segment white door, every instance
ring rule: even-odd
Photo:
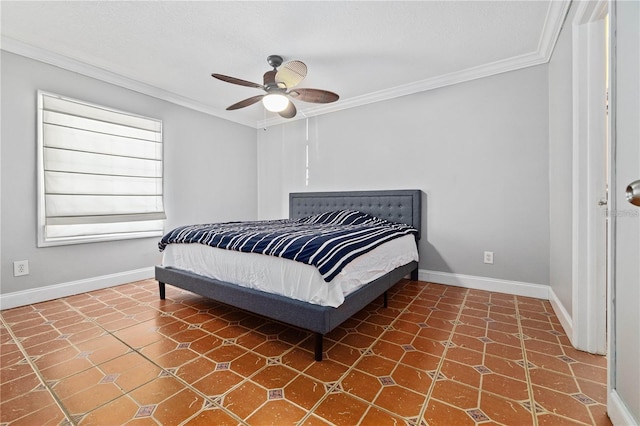
[[[608,411],[614,425],[640,424],[640,208],[629,203],[626,196],[626,190],[629,184],[640,179],[640,1],[617,0],[611,3],[612,53],[612,84],[611,99],[613,156],[612,160],[611,217],[609,324],[609,388]]]

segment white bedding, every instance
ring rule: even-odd
[[[353,260],[330,282],[326,282],[314,266],[278,257],[254,253],[246,253],[216,248],[201,244],[169,244],[163,252],[163,266],[178,268],[223,281],[320,305],[336,307],[342,304],[346,295],[400,266],[419,259],[414,236],[407,235],[388,242]]]

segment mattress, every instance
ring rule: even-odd
[[[364,285],[407,263],[418,260],[418,253],[414,236],[407,235],[387,242],[349,262],[330,282],[326,282],[314,266],[279,257],[255,253],[246,253],[222,249],[200,244],[169,244],[163,252],[163,266],[177,268],[222,281],[319,305],[336,307],[342,304],[346,296]]]

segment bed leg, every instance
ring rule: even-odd
[[[315,360],[318,361],[322,361],[323,357],[323,335],[320,333],[316,333],[315,336]]]
[[[158,282],[159,286],[159,290],[160,298],[161,300],[165,300],[165,283],[162,282]]]
[[[383,307],[386,308],[388,307],[388,293],[386,290],[383,295]]]
[[[410,275],[410,279],[413,281],[418,281],[418,268],[417,268],[411,272]]]

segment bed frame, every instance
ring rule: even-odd
[[[235,285],[182,270],[168,267],[156,266],[155,277],[159,284],[160,299],[165,299],[165,282],[169,284],[244,310],[311,331],[315,333],[315,360],[321,362],[323,351],[323,335],[329,332],[380,296],[384,294],[384,307],[387,301],[387,290],[409,274],[414,281],[418,278],[418,262],[411,262],[392,271],[355,291],[347,296],[343,304],[338,307],[321,306]],[[291,193],[289,197],[289,217],[295,219],[328,211],[343,209],[355,209],[393,222],[409,224],[419,230],[418,238],[420,238],[421,222],[421,190],[385,190],[377,191],[320,192]]]

